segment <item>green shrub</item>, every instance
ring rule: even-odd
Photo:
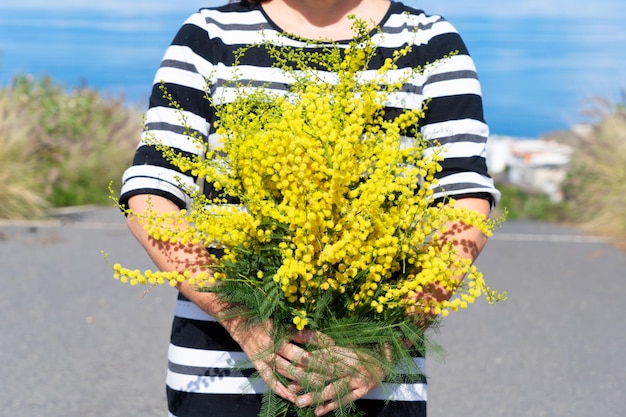
[[[502,212],[506,210],[506,216],[507,220],[530,220],[553,221],[563,220],[565,207],[562,203],[556,203],[551,200],[549,196],[543,193],[527,191],[517,186],[506,184],[497,184],[497,188],[501,191],[502,195],[501,200],[494,215],[498,215]]]

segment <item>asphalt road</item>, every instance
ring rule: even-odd
[[[429,387],[429,417],[618,417],[626,415],[626,364],[626,332],[624,308],[626,252],[605,241],[584,235],[575,230],[541,223],[507,222],[494,236],[477,262],[491,286],[509,291],[509,301],[491,306],[481,302],[461,313],[451,315],[434,337],[448,352],[442,363],[434,358],[428,361]],[[108,253],[111,261],[144,269],[152,264],[125,228],[123,218],[114,208],[84,210],[47,223],[0,223],[0,417],[69,417],[166,416],[164,384],[169,327],[176,294],[169,288],[144,289],[126,286],[115,281],[101,251]]]

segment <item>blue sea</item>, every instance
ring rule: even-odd
[[[463,36],[476,62],[483,88],[486,117],[493,133],[525,138],[536,138],[546,133],[569,128],[575,124],[593,120],[582,114],[592,106],[595,98],[609,99],[614,103],[624,102],[623,91],[626,87],[626,27],[624,14],[620,16],[586,19],[571,17],[504,18],[448,16]],[[129,102],[145,106],[153,76],[163,53],[180,24],[194,9],[156,10],[138,15],[130,13],[47,10],[43,13],[34,13],[32,9],[10,8],[4,11],[0,4],[0,85],[6,86],[16,74],[49,75],[69,89],[85,84],[112,96],[124,96]]]

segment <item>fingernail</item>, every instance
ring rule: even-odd
[[[297,398],[296,404],[298,407],[302,407],[306,406],[306,403],[305,399],[301,398],[299,398],[298,400]]]

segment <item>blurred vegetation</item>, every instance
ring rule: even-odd
[[[534,192],[526,190],[517,186],[505,183],[497,183],[496,185],[502,196],[494,216],[498,216],[506,209],[506,220],[530,220],[553,221],[562,221],[565,217],[566,207],[564,203],[558,202],[553,202],[547,194],[539,192]]]
[[[110,204],[108,187],[111,180],[117,188],[124,169],[130,164],[141,130],[141,110],[126,106],[123,97],[104,97],[96,90],[84,87],[69,91],[48,77],[36,78],[24,75],[16,77],[9,86],[0,89],[0,198],[4,202],[0,207],[0,218],[26,219],[44,217],[48,209],[57,207]],[[563,185],[564,201],[554,202],[545,194],[532,192],[504,183],[497,184],[502,193],[499,210],[507,209],[507,220],[521,219],[576,223],[601,232],[626,233],[626,100],[619,105],[604,103],[593,114],[595,122],[587,133],[567,132],[564,136],[574,150],[567,177]]]
[[[35,129],[29,114],[26,109],[13,105],[13,100],[9,95],[2,93],[0,97],[0,200],[4,203],[0,204],[0,218],[10,218],[41,217],[49,204],[44,194],[45,182],[40,180],[37,173],[38,163],[29,153],[30,147],[26,143],[31,137],[35,136]]]
[[[561,186],[563,200],[555,203],[545,194],[526,190],[504,183],[496,184],[502,193],[499,210],[507,209],[507,220],[521,219],[562,222],[576,225],[595,233],[624,236],[626,231],[626,93],[623,102],[616,104],[605,100],[593,99],[588,104],[595,107],[584,111],[594,120],[589,129],[576,129],[566,132],[560,132],[555,139],[572,147],[573,151],[565,179]]]
[[[97,204],[108,204],[109,182],[119,183],[123,170],[130,164],[141,130],[141,112],[125,105],[123,97],[105,98],[96,90],[83,87],[70,92],[47,76],[39,79],[24,75],[14,78],[10,85],[0,90],[0,197],[4,202],[0,207],[0,218],[37,218],[45,215],[47,208]]]
[[[574,151],[567,175],[562,187],[568,207],[567,219],[600,233],[626,235],[626,93],[623,102],[616,105],[603,100],[597,101],[592,116],[599,120],[587,134],[571,134],[571,141]]]

